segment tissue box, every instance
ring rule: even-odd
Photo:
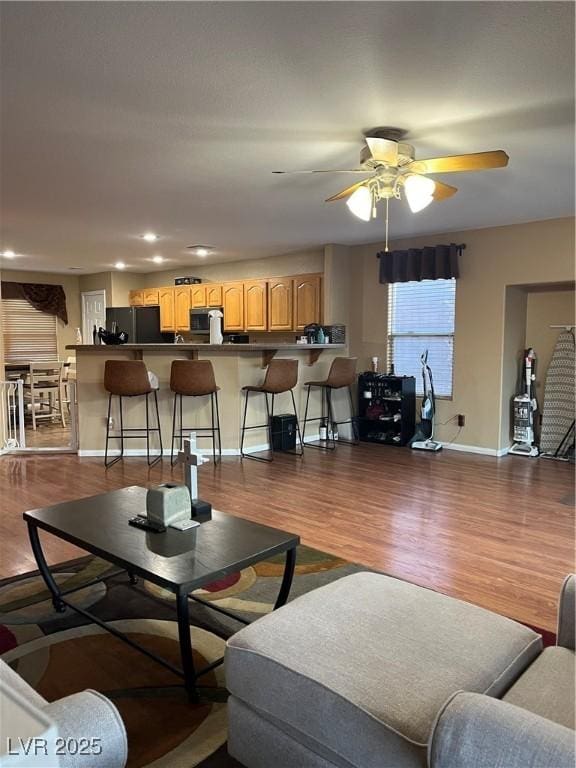
[[[187,486],[170,483],[165,483],[148,490],[146,500],[147,516],[149,520],[167,526],[171,525],[172,523],[191,518],[191,501],[189,492]]]

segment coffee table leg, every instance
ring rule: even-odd
[[[274,608],[274,610],[285,605],[288,598],[294,574],[296,559],[296,547],[286,550],[286,557],[284,573],[280,589]]]
[[[52,600],[54,608],[57,612],[64,612],[66,607],[60,598],[61,592],[49,569],[42,550],[37,527],[29,522],[28,525],[28,531],[32,549],[41,575],[52,596]]]
[[[195,683],[196,677],[192,649],[189,616],[188,594],[176,594],[177,612],[177,618],[182,667],[184,673],[185,687],[190,701],[194,702],[198,700],[198,696]]]

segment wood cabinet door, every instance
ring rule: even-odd
[[[190,311],[191,297],[190,286],[185,285],[176,287],[174,291],[175,297],[175,326],[177,331],[190,331]]]
[[[294,328],[293,301],[294,282],[292,278],[274,278],[268,280],[268,331],[289,331]]]
[[[207,306],[207,285],[195,284],[190,286],[191,296],[191,308],[201,308]]]
[[[159,303],[159,288],[148,288],[143,290],[144,296],[144,305],[149,306],[157,306]]]
[[[143,290],[131,290],[129,293],[129,306],[142,306],[144,303],[144,299]]]
[[[176,331],[175,320],[175,289],[172,287],[168,287],[159,289],[160,321],[160,330],[163,332]]]
[[[244,330],[244,284],[241,282],[226,284],[223,287],[223,301],[224,325],[224,330],[229,331]]]
[[[267,330],[267,314],[268,284],[266,280],[259,280],[257,281],[248,281],[244,282],[244,298],[245,330],[262,331]]]
[[[303,275],[294,279],[294,330],[301,330],[307,325],[313,323],[321,323],[321,280],[320,276],[309,276]]]
[[[216,284],[207,284],[206,287],[206,306],[211,307],[221,307],[223,303],[222,292],[222,285]]]

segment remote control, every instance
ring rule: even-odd
[[[195,527],[199,527],[200,523],[192,519],[188,519],[186,520],[172,523],[169,527],[176,529],[176,530],[185,531]]]
[[[128,524],[146,531],[161,533],[166,531],[166,527],[164,525],[150,521],[146,516],[138,515],[128,520]]]

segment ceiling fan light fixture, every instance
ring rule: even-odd
[[[410,208],[413,213],[417,213],[425,208],[432,202],[435,189],[435,182],[430,178],[416,174],[407,176],[404,182],[404,186],[406,199]]]
[[[373,205],[372,192],[365,186],[361,186],[350,196],[346,202],[346,205],[353,214],[362,220],[367,222],[371,219],[373,211]]]

